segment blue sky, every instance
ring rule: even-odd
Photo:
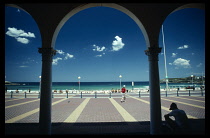
[[[56,40],[55,48],[58,52],[53,58],[52,68],[53,74],[52,78],[53,82],[60,82],[65,81],[69,82],[78,81],[77,77],[80,76],[82,81],[119,81],[119,75],[122,75],[122,81],[149,81],[149,76],[148,57],[145,55],[146,45],[142,32],[134,21],[125,14],[115,9],[104,7],[95,7],[81,11],[70,18],[61,29]],[[192,75],[200,76],[205,70],[205,11],[197,9],[185,9],[176,12],[168,16],[164,23],[164,29],[167,61],[168,73],[168,77],[186,77]],[[41,47],[41,36],[37,25],[31,16],[25,12],[16,8],[6,7],[5,10],[5,72],[6,80],[15,82],[22,81],[38,81],[41,74],[41,54],[38,53],[38,47]],[[160,80],[165,77],[163,49],[159,57]],[[163,47],[161,31],[160,33],[159,42],[160,47]]]

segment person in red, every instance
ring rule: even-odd
[[[122,90],[121,88],[122,95],[121,104],[123,101],[124,103],[126,99],[125,95],[126,89],[124,84]]]

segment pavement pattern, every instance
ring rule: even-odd
[[[149,134],[150,128],[150,106],[149,97],[136,97],[128,95],[127,96],[126,102],[120,103],[121,98],[73,98],[77,95],[73,95],[68,98],[52,98],[52,114],[51,118],[52,122],[52,134],[57,135],[62,134],[121,134],[119,135],[128,134]],[[39,134],[39,111],[40,99],[36,98],[5,98],[5,135],[20,134]],[[172,102],[176,103],[179,109],[183,109],[186,113],[188,117],[194,125],[194,128],[197,132],[194,131],[194,134],[205,134],[205,96],[181,96],[177,97],[161,97],[162,120],[164,121],[163,115],[170,112],[169,107]]]

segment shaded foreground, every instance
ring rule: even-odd
[[[107,122],[77,123],[52,123],[52,135],[93,135],[91,134],[98,135],[145,135],[149,135],[149,131],[150,123],[149,121],[142,121],[140,122]],[[40,135],[39,128],[39,123],[6,123],[5,126],[5,135]],[[185,134],[190,135],[204,135],[205,133],[205,119],[189,119],[191,126],[191,127],[190,131],[185,133]],[[175,133],[163,129],[162,131],[162,135],[173,134]]]

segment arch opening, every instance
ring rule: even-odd
[[[130,64],[136,62],[138,67],[134,67],[136,71],[142,68],[142,70],[148,73],[148,66],[140,67],[140,63],[138,63],[137,58],[142,60],[147,61],[147,58],[144,53],[144,47],[142,50],[142,45],[146,46],[144,37],[142,34],[142,32],[133,20],[128,16],[120,11],[113,8],[99,6],[101,7],[94,7],[83,10],[79,12],[67,20],[64,26],[68,26],[70,29],[65,29],[60,31],[58,37],[59,44],[58,47],[56,42],[58,53],[54,59],[54,70],[59,70],[60,67],[56,66],[60,63],[67,62],[67,57],[73,68],[79,66],[74,62],[80,62],[80,68],[77,69],[76,72],[85,72],[80,70],[86,68],[96,63],[100,62],[99,60],[103,61],[105,70],[117,75],[109,76],[118,82],[118,77],[121,73],[113,66],[122,66],[124,63],[127,67],[135,65]],[[86,74],[90,74],[94,71],[99,73],[102,69],[103,66],[100,63],[100,68],[91,69],[94,70]],[[132,60],[125,59],[125,57],[120,58],[123,54],[128,57],[133,56]],[[79,74],[75,76],[78,73],[74,73],[73,81],[77,81],[76,77],[77,78]],[[143,78],[139,81],[148,81],[148,76]],[[114,42],[118,43],[117,47],[112,46]],[[66,46],[61,50],[60,43]],[[113,23],[115,20],[119,20],[122,19],[121,23],[120,25],[120,21],[117,21],[117,23]],[[100,18],[98,22],[97,17],[100,16],[104,16],[104,18]],[[95,26],[88,20],[94,20]],[[125,53],[132,49],[134,53]],[[108,18],[108,14],[110,16],[112,11],[114,15]],[[82,55],[87,55],[85,58],[81,59]],[[120,16],[113,20],[110,18],[115,18],[115,16]],[[125,22],[129,20],[129,23],[123,23],[125,18]],[[71,50],[67,52],[67,46]],[[65,67],[65,70],[69,69],[71,67]],[[95,14],[99,10],[100,14]],[[128,37],[128,39],[126,41],[124,37]],[[82,43],[78,43],[82,41],[81,40],[86,42]],[[132,36],[128,36],[129,32]],[[87,77],[84,81],[88,81]],[[72,46],[76,47],[73,50]],[[131,76],[129,81],[132,81]],[[78,24],[75,26],[75,22]],[[121,29],[125,27],[127,29]],[[89,39],[88,41],[83,39]],[[82,61],[86,59],[86,62]],[[109,79],[104,81],[110,81]],[[65,39],[64,37],[69,36]],[[69,80],[64,79],[68,82]],[[88,17],[89,19],[85,21]],[[142,41],[138,43],[137,41]],[[137,55],[135,57],[132,55]],[[67,56],[68,53],[69,58]],[[115,78],[112,77],[115,76]]]
[[[161,88],[164,89],[166,88],[166,80],[169,83],[183,83],[183,85],[191,85],[191,79],[186,79],[191,77],[192,74],[196,78],[202,78],[203,73],[205,73],[205,8],[203,4],[186,4],[175,9],[166,17],[162,25],[163,28],[160,28],[159,39],[159,45],[163,47],[165,43],[165,55],[164,52],[164,48],[160,56],[160,62],[159,60],[160,68],[160,78],[162,83]],[[194,80],[197,84],[201,84],[201,79]],[[168,86],[169,89],[173,87],[175,86]],[[166,41],[163,44],[163,38]],[[188,82],[190,84],[184,84]],[[177,78],[176,80],[172,78]]]
[[[13,4],[6,4],[5,7],[5,60],[6,58],[5,67],[5,74],[8,80],[8,81],[15,82],[32,82],[35,80],[39,80],[38,76],[39,77],[41,73],[41,58],[37,52],[37,48],[41,46],[41,36],[39,28],[36,22],[32,16],[25,10],[18,6]],[[36,69],[36,72],[33,71]],[[24,90],[26,89],[28,88],[24,88]],[[36,78],[38,79],[33,79]]]

